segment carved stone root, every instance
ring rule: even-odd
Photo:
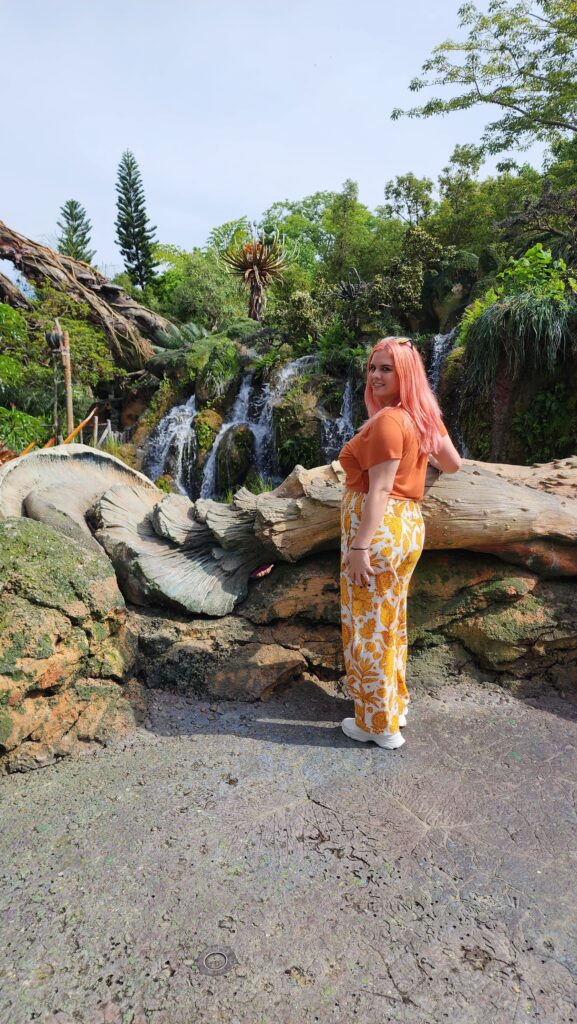
[[[156,339],[171,328],[169,321],[142,306],[89,265],[58,253],[17,233],[0,221],[0,255],[9,260],[33,283],[48,283],[88,306],[90,319],[103,329],[119,362],[127,369],[141,369],[154,354],[154,350],[148,339]]]

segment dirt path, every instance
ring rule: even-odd
[[[0,842],[0,1019],[3,1024],[73,1024],[295,1024],[369,1022],[411,1024],[569,1024],[577,1019],[577,918],[574,899],[577,868],[577,709],[553,693],[525,702],[473,683],[415,697],[403,749],[393,753],[353,744],[335,727],[351,705],[308,684],[266,704],[203,704],[156,692],[149,725],[123,744],[0,783],[2,826]],[[212,976],[199,971],[198,956],[212,947],[225,948],[202,968],[226,966],[229,972]]]

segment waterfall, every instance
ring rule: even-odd
[[[261,476],[274,479],[276,470],[273,431],[273,405],[284,393],[295,376],[317,362],[317,356],[307,354],[284,365],[271,382],[266,383],[257,398],[252,392],[253,373],[247,373],[243,376],[237,397],[229,416],[218,431],[204,465],[199,497],[210,498],[215,494],[217,482],[217,458],[219,445],[226,433],[233,427],[243,424],[249,427],[255,440],[255,469]],[[195,397],[191,396],[186,403],[172,408],[161,420],[150,436],[144,460],[144,471],[153,481],[168,471],[173,476],[177,490],[183,494],[192,495],[191,471],[196,455],[196,438],[191,426],[197,411]],[[350,404],[352,389],[345,389],[339,424],[345,415],[350,418]]]
[[[200,492],[200,498],[212,498],[216,489],[217,456],[219,444],[223,437],[232,427],[242,424],[248,424],[248,411],[253,373],[246,373],[242,379],[239,391],[229,418],[221,427],[215,438],[204,466]]]
[[[168,461],[172,463],[170,470],[179,493],[189,495],[188,478],[191,463],[194,459],[196,448],[196,438],[191,428],[196,412],[196,402],[194,394],[183,404],[172,407],[160,421],[149,438],[143,466],[144,472],[154,481],[169,470]]]
[[[264,385],[261,396],[256,405],[255,418],[249,424],[255,439],[255,464],[258,474],[264,478],[274,478],[276,467],[273,430],[273,408],[276,401],[283,395],[292,379],[301,371],[315,364],[318,358],[314,355],[305,355],[284,365],[274,379]]]
[[[434,343],[430,367],[428,375],[431,387],[435,394],[437,394],[441,376],[442,369],[446,358],[452,347],[453,340],[458,328],[454,328],[446,334],[438,334],[434,336]]]
[[[457,332],[458,328],[456,327],[446,334],[439,334],[434,337],[434,343],[431,363],[428,374],[431,387],[435,394],[437,394],[443,367],[446,359],[452,347],[453,340]],[[460,452],[463,458],[471,458],[470,454],[463,440],[458,423],[455,423],[453,430],[453,439],[456,447]]]
[[[352,417],[352,408],[353,390],[352,381],[348,379],[345,385],[340,413],[337,419],[323,421],[323,454],[328,462],[335,460],[344,444],[354,435],[354,427]]]

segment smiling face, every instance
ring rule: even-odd
[[[372,354],[367,376],[375,398],[380,406],[397,405],[400,399],[400,388],[398,375],[389,348],[384,348]]]

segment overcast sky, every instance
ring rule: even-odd
[[[92,222],[96,262],[116,271],[122,262],[115,244],[115,184],[118,161],[125,148],[134,151],[142,173],[149,213],[160,240],[188,248],[203,244],[212,227],[244,214],[255,220],[274,200],[297,199],[317,190],[337,190],[347,177],[358,181],[361,200],[373,209],[382,202],[385,181],[408,171],[435,178],[449,158],[456,143],[475,142],[493,111],[481,108],[427,121],[389,119],[392,108],[410,106],[418,100],[407,88],[435,44],[457,34],[457,0],[288,0],[284,3],[246,3],[241,0],[52,0],[0,0],[1,59],[0,84],[4,98],[0,148],[0,218],[20,233],[54,245],[59,208],[68,197],[84,204]],[[540,148],[530,152],[532,162],[540,166]]]

